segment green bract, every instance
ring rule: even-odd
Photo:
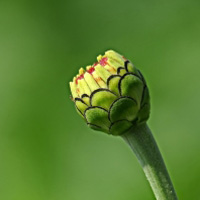
[[[150,110],[149,93],[144,79],[140,71],[135,68],[131,62],[119,54],[112,50],[108,50],[103,57],[101,55],[97,57],[98,62],[91,66],[87,66],[86,72],[82,67],[77,75],[70,84],[72,94],[72,98],[75,103],[78,113],[84,118],[88,125],[90,127],[95,130],[102,131],[114,135],[121,135],[133,126],[136,126],[143,123],[148,119]]]

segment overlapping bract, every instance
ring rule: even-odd
[[[114,51],[110,50],[105,52],[105,56],[98,56],[98,62],[92,66],[88,66],[85,72],[82,68],[79,73],[70,84],[72,94],[72,98],[75,103],[77,110],[91,128],[97,130],[105,132],[109,134],[117,135],[121,135],[133,126],[136,126],[144,122],[148,119],[150,111],[149,94],[145,81],[141,73],[133,65],[130,61]]]

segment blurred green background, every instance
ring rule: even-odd
[[[66,0],[50,1],[0,0],[0,200],[113,200],[154,200],[153,194],[135,157],[129,148],[121,138],[111,136],[90,130],[75,111],[73,102],[70,101],[68,83],[78,71],[78,69],[94,62],[97,55],[108,49],[113,49],[121,53],[131,60],[143,73],[147,80],[150,89],[152,106],[149,124],[160,147],[180,199],[185,200],[195,200],[200,199],[199,191],[200,185],[200,144],[199,108],[200,96],[200,0],[141,1],[129,0],[120,1],[108,0],[95,1],[87,0],[78,1]]]

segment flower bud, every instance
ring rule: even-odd
[[[76,106],[78,112],[85,120],[88,126],[95,130],[102,131],[114,135],[121,135],[133,126],[139,125],[145,122],[149,117],[150,110],[149,93],[146,83],[142,75],[129,60],[112,50],[105,51],[105,55],[99,55],[95,64],[86,67],[85,71],[82,67],[79,71],[79,73],[70,84],[72,99]]]

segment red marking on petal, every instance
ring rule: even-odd
[[[99,63],[97,62],[93,64],[93,68],[94,67]]]
[[[106,57],[105,57],[100,60],[100,64],[101,66],[105,66],[107,63],[108,58]]]
[[[92,67],[88,70],[86,71],[91,74],[96,70],[94,69],[96,68]]]
[[[102,79],[100,77],[98,77],[96,78],[95,79],[98,84]]]
[[[77,76],[76,83],[77,84],[78,84],[78,80],[80,80],[84,78],[84,74],[81,74],[78,78]]]
[[[123,56],[121,57],[125,60],[128,60]]]

